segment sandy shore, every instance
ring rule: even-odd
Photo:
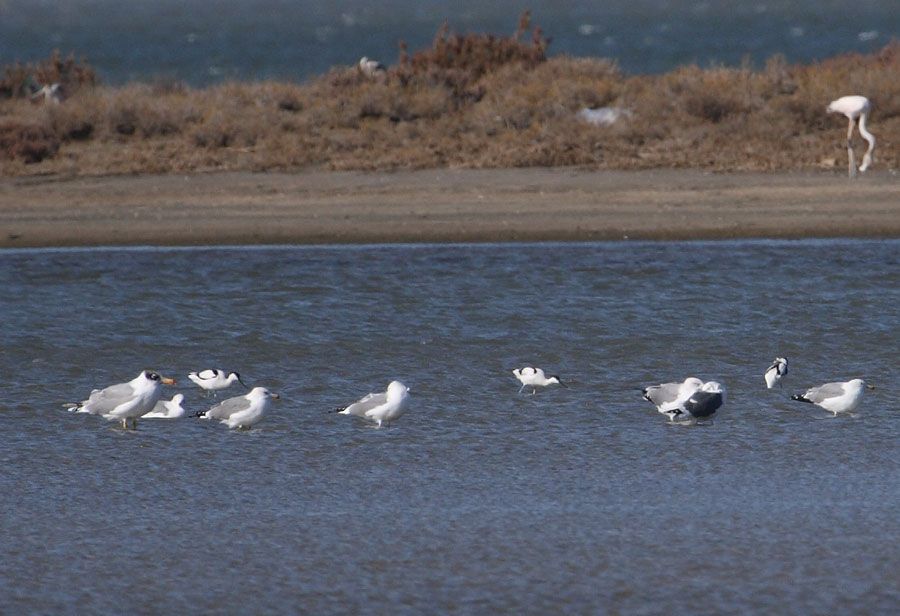
[[[223,173],[186,176],[124,176],[65,179],[52,177],[0,179],[0,246],[177,245],[265,243],[337,243],[637,239],[684,239],[753,237],[900,237],[900,178],[884,170],[853,181],[834,173],[712,174],[690,171],[599,172],[567,169],[514,169],[506,170],[439,170],[387,173],[327,172],[313,171],[290,174]]]

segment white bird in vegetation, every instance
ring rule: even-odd
[[[866,129],[867,118],[872,108],[870,102],[865,96],[851,95],[842,97],[831,102],[826,109],[828,113],[840,113],[846,116],[849,120],[847,137],[848,160],[848,173],[850,178],[855,178],[857,173],[853,148],[852,137],[854,124],[858,120],[859,133],[868,143],[868,149],[864,155],[862,163],[859,168],[859,172],[864,172],[873,164],[873,154],[876,143],[875,136]]]
[[[62,91],[59,83],[52,83],[54,84],[44,85],[30,96],[32,101],[37,102],[41,100],[45,103],[59,104],[62,100]]]
[[[363,56],[359,62],[359,70],[366,76],[370,78],[374,78],[382,74],[382,75],[386,73],[386,67],[378,61],[372,60],[365,56]]]

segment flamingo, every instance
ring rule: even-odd
[[[871,109],[870,101],[866,97],[858,95],[851,95],[842,97],[831,102],[826,109],[828,113],[840,113],[846,116],[849,121],[847,137],[848,160],[848,173],[850,178],[855,178],[857,172],[853,149],[852,138],[854,122],[858,121],[860,135],[868,142],[868,149],[864,155],[862,163],[859,168],[859,172],[865,172],[873,162],[873,154],[876,142],[875,136],[866,129],[866,122]]]

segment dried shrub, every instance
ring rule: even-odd
[[[6,121],[0,124],[0,154],[9,159],[21,159],[27,163],[36,163],[56,154],[60,145],[59,141],[47,127],[37,124],[24,124]]]
[[[59,50],[54,50],[49,58],[33,63],[7,65],[3,69],[3,79],[0,79],[0,98],[23,98],[29,96],[42,85],[58,83],[67,97],[73,95],[83,88],[97,86],[98,80],[95,70],[83,59],[77,60],[73,54],[63,58]]]

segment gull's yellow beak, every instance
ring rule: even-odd
[[[161,382],[164,384],[168,385],[172,385],[176,384],[176,380],[168,377],[161,377]]]
[[[270,393],[270,397],[273,399],[280,399],[281,396],[279,394],[275,393]]]

